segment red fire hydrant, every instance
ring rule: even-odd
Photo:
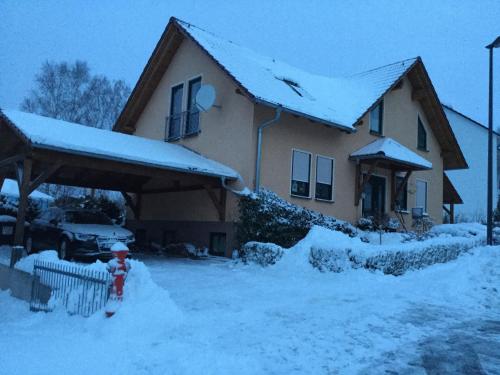
[[[126,258],[128,254],[129,250],[127,246],[120,242],[116,242],[111,248],[114,258],[107,263],[107,269],[111,274],[113,278],[113,284],[109,299],[106,305],[106,316],[110,317],[118,310],[123,298],[123,291],[125,280],[130,269],[130,263]]]

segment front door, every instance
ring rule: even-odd
[[[362,211],[363,217],[373,216],[377,216],[385,213],[385,206],[386,184],[386,179],[382,177],[372,175],[369,180],[365,185],[363,192],[363,198]]]

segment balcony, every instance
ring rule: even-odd
[[[175,141],[185,137],[192,136],[198,134],[200,131],[199,122],[200,124],[200,111],[185,111],[180,113],[169,116],[166,118],[165,127],[165,141]]]

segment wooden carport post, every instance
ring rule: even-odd
[[[26,158],[15,166],[18,168],[18,177],[19,199],[16,222],[14,240],[14,245],[12,249],[10,267],[13,268],[16,262],[22,257],[24,250],[24,235],[26,211],[27,207],[31,176],[32,164],[32,159]]]

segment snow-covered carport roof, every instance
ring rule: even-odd
[[[121,191],[137,218],[139,218],[140,198],[135,199],[126,193],[149,194],[199,190],[206,190],[219,214],[220,219],[224,220],[225,212],[224,203],[226,195],[223,180],[235,180],[239,178],[238,173],[233,169],[178,145],[121,133],[93,128],[24,112],[5,110],[0,112],[0,187],[6,178],[16,179],[19,187],[20,194],[17,224],[24,222],[28,195],[44,182],[74,186]],[[24,225],[16,225],[15,244],[22,245],[24,236]],[[216,195],[216,190],[220,190],[220,194]]]
[[[237,179],[239,174],[234,170],[220,163],[205,157],[182,146],[169,143],[121,133],[99,129],[19,111],[3,110],[0,114],[2,127],[12,131],[23,145],[25,152],[31,151],[32,156],[50,154],[55,156],[54,160],[61,159],[62,164],[68,165],[77,157],[87,160],[85,166],[91,169],[92,161],[100,163],[97,169],[106,169],[106,165],[113,163],[111,171],[142,176],[155,176],[162,171],[183,173],[220,178]],[[2,152],[13,146],[12,139],[1,137]],[[120,190],[122,182],[114,186],[114,190]],[[90,184],[83,181],[81,187]],[[109,183],[104,184],[109,188]]]

